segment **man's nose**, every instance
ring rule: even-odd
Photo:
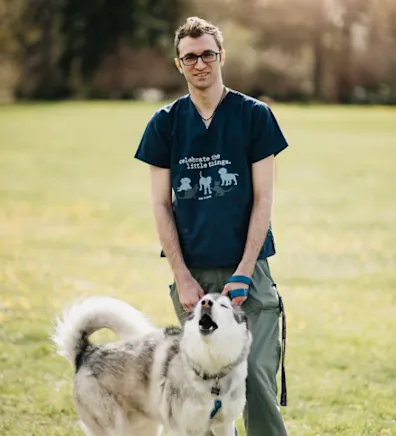
[[[213,305],[213,301],[209,299],[203,299],[201,302],[203,308],[208,309],[212,307]]]
[[[205,62],[203,61],[201,57],[199,57],[195,66],[196,68],[200,69],[204,69],[206,66]]]

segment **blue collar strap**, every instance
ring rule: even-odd
[[[210,419],[213,419],[219,410],[222,406],[222,404],[221,400],[216,399],[215,401],[214,399],[214,406],[213,410],[212,410],[210,415]]]

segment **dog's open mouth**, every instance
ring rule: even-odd
[[[214,332],[218,327],[218,326],[212,319],[209,314],[204,314],[201,318],[199,322],[199,326],[200,332],[203,335],[208,335]]]

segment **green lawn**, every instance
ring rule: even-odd
[[[56,315],[76,297],[100,294],[119,297],[145,311],[157,325],[176,322],[167,290],[172,276],[165,260],[159,258],[159,246],[150,209],[147,167],[132,158],[141,134],[155,106],[125,102],[77,103],[0,106],[0,435],[14,436],[35,435],[67,436],[80,433],[72,401],[72,369],[66,361],[56,355],[48,338]],[[273,274],[284,297],[288,316],[287,365],[289,404],[283,411],[291,436],[343,435],[396,435],[396,108],[351,108],[304,106],[275,106],[274,110],[291,145],[278,159],[274,218],[278,254],[271,261]],[[98,334],[97,341],[112,337]]]

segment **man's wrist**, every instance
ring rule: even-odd
[[[252,266],[251,266],[244,264],[240,264],[236,270],[233,274],[234,275],[239,275],[246,276],[251,278],[253,274],[254,269],[254,265]]]
[[[175,279],[176,282],[182,282],[191,279],[191,274],[187,267],[184,265],[176,268],[174,268],[173,272]]]

